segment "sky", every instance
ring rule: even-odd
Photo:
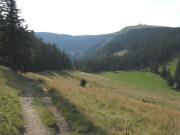
[[[178,27],[180,26],[180,0],[17,0],[17,4],[19,9],[21,9],[21,16],[27,21],[24,23],[28,24],[30,30],[34,30],[36,32],[50,32],[62,34],[81,35],[94,35],[101,34],[110,33],[118,31],[127,26],[140,24],[155,25],[165,26]]]

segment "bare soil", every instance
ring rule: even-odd
[[[33,95],[35,94],[35,90],[33,90],[32,84],[30,84],[26,86],[26,89],[24,93],[25,93],[23,97],[21,97],[21,101],[22,109],[24,115],[24,119],[26,123],[26,129],[25,135],[49,135],[49,132],[45,125],[43,124],[37,111],[33,108],[32,104],[34,96]],[[68,126],[63,116],[62,115],[53,104],[51,99],[48,97],[42,97],[42,100],[45,106],[46,106],[52,111],[58,122],[57,125],[59,129],[59,131],[58,135],[72,135],[71,131]]]

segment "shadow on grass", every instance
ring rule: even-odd
[[[74,72],[70,70],[68,71],[48,71],[40,73],[39,74],[49,77],[54,77],[58,75],[65,77],[72,77],[72,78],[74,77],[70,74]]]
[[[19,90],[20,94],[22,94],[25,86],[26,86],[27,82],[34,82],[34,79],[30,78],[27,77],[20,73],[18,73],[14,72],[9,69],[1,68],[0,73],[1,71],[1,75],[4,76],[2,77],[6,79],[5,82],[7,85],[18,90]]]
[[[72,130],[75,135],[108,135],[103,130],[98,127],[95,126],[91,121],[86,119],[84,115],[79,111],[75,105],[71,104],[69,100],[61,96],[61,94],[54,89],[50,89],[49,91],[49,95],[51,98],[56,107],[62,112],[62,114],[65,118],[68,124]]]
[[[177,92],[180,92],[180,90],[175,88],[174,88],[170,87]]]

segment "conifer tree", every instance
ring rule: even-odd
[[[176,82],[177,82],[180,76],[180,61],[179,59],[176,67],[175,77],[174,77]]]
[[[158,64],[155,64],[154,71],[155,73],[159,74],[159,68]]]
[[[169,69],[168,69],[166,73],[165,79],[166,79],[170,78],[168,77],[171,76]]]
[[[170,72],[168,72],[167,82],[170,87],[174,87],[174,80]],[[168,71],[169,71],[169,70],[168,69]]]
[[[161,71],[160,76],[164,78],[165,79],[166,79],[167,73],[166,66],[163,66],[162,70]]]
[[[6,54],[6,61],[5,65],[6,65],[12,68],[12,70],[17,71],[17,70],[26,71],[28,66],[32,60],[33,55],[32,46],[30,33],[24,28],[22,23],[25,21],[22,19],[20,19],[19,14],[20,10],[18,9],[16,4],[16,0],[5,0],[7,8],[7,9],[5,12],[5,17],[6,25],[4,33],[4,37],[6,46],[4,50],[4,51]]]
[[[176,80],[176,89],[179,90],[180,90],[180,80],[178,80],[180,79]]]
[[[5,4],[3,0],[1,0],[0,3],[0,64],[4,65],[2,64],[4,64],[5,57],[4,59],[5,53],[5,48],[4,39],[3,41],[4,37],[5,23],[5,18],[4,14],[5,8]]]

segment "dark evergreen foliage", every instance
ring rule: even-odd
[[[179,81],[178,80],[180,76],[180,60],[179,58],[178,63],[176,69],[175,75],[174,79],[175,77],[175,81]]]
[[[176,83],[176,89],[179,90],[180,90],[180,60],[179,58],[178,63],[176,69],[176,70],[175,74],[174,79]]]
[[[161,71],[160,76],[165,79],[166,79],[167,75],[167,71],[166,66],[163,66],[162,70]]]
[[[151,64],[150,69],[150,71],[155,73],[158,74],[159,74],[159,67],[157,63],[153,64]]]
[[[65,53],[60,51],[56,46],[56,45],[47,44],[45,43],[40,39],[36,39],[35,44],[36,44],[35,59],[33,67],[33,71],[38,72],[38,71],[49,70],[57,70],[68,69],[72,68],[72,64],[69,58]]]
[[[180,79],[176,80],[176,90],[180,91],[180,80],[178,80]]]
[[[37,39],[32,31],[28,31],[26,27],[23,26],[23,19],[20,19],[19,14],[19,10],[16,5],[16,0],[0,0],[0,64],[3,65],[10,67],[13,71],[36,71],[34,72],[45,70],[58,70],[65,69],[73,67],[72,66],[71,62],[67,55],[63,52],[62,52],[54,45],[44,43],[41,39]]]
[[[146,67],[150,66],[154,73],[157,68],[156,64],[160,64],[161,62],[165,61],[171,56],[175,54],[180,52],[180,28],[158,27],[145,27],[143,28],[132,29],[125,33],[118,34],[106,45],[101,49],[99,51],[95,56],[85,61],[79,61],[79,67],[84,70],[87,71],[92,72],[96,72],[104,70],[120,70],[137,69]],[[118,56],[113,54],[119,51],[123,51],[124,49],[128,52],[122,56]]]
[[[168,69],[167,76],[167,83],[170,87],[174,87],[174,79],[169,70]]]

